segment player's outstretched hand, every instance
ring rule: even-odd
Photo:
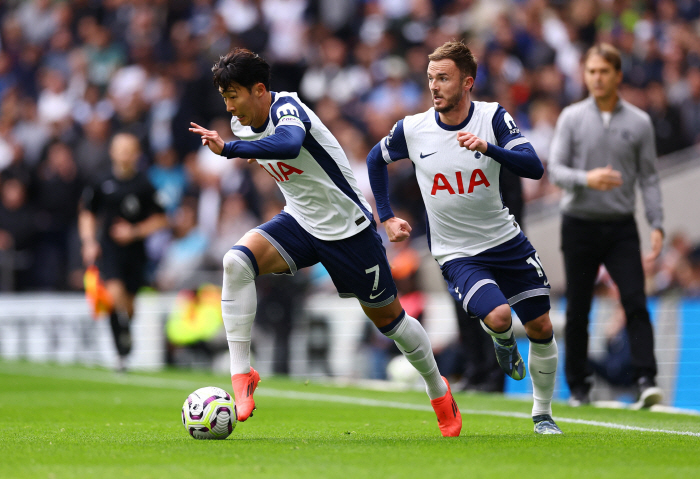
[[[392,242],[400,242],[405,240],[410,237],[410,233],[412,229],[408,222],[402,219],[394,217],[387,220],[383,223],[389,239]]]
[[[486,141],[480,138],[472,133],[468,132],[458,132],[457,137],[458,141],[461,147],[464,147],[471,151],[478,151],[485,155],[488,145]]]
[[[221,154],[225,143],[224,142],[219,135],[217,131],[212,130],[208,130],[193,122],[189,124],[193,127],[188,130],[194,133],[200,134],[201,138],[202,144],[208,146],[211,151],[217,154]]]

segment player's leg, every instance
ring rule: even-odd
[[[561,431],[552,418],[551,402],[554,390],[558,360],[558,347],[554,338],[552,324],[549,316],[550,304],[549,295],[550,291],[549,282],[536,251],[523,235],[502,251],[501,260],[493,266],[495,276],[510,305],[523,325],[530,343],[529,350],[528,366],[533,387],[533,401],[532,416],[534,424],[534,431],[539,434],[561,434]]]
[[[648,407],[663,401],[663,391],[656,386],[655,378],[657,371],[654,349],[653,329],[650,320],[644,289],[644,278],[638,234],[634,220],[630,219],[620,226],[612,233],[616,238],[603,261],[620,292],[620,299],[626,315],[627,321],[626,325],[629,338],[635,377],[638,383],[639,395],[637,407]]]
[[[491,271],[485,264],[484,258],[478,256],[473,258],[457,258],[442,265],[442,274],[448,285],[448,290],[455,299],[460,302],[467,313],[480,319],[481,327],[491,336],[499,365],[504,372],[514,379],[519,380],[524,378],[526,374],[525,364],[517,348],[517,344],[513,333],[511,312],[506,298],[501,291]]]
[[[377,308],[373,308],[361,303],[363,310],[383,334],[394,341],[400,351],[422,376],[426,385],[426,390],[437,416],[439,427],[443,436],[456,436],[460,434],[462,424],[461,415],[452,395],[447,379],[441,376],[435,360],[427,332],[419,322],[404,311],[397,298],[391,304]]]
[[[427,333],[417,320],[405,313],[397,297],[397,290],[381,239],[372,226],[351,237],[343,240],[331,242],[318,242],[317,246],[322,263],[329,273],[341,297],[357,297],[365,313],[384,335],[392,339],[403,354],[422,376],[426,384],[426,390],[437,415],[441,433],[446,436],[457,436],[461,429],[461,415],[453,399],[446,380],[442,378],[438,369]]]
[[[112,299],[113,303],[112,309],[110,313],[110,325],[113,337],[119,358],[119,362],[118,369],[122,372],[125,368],[125,360],[132,348],[132,341],[130,329],[130,324],[134,311],[133,307],[134,299],[134,295],[128,292],[124,282],[120,279],[112,278],[105,281],[105,288]]]
[[[533,386],[533,403],[532,414],[535,432],[541,434],[561,434],[561,431],[552,418],[551,404],[554,391],[558,361],[558,349],[549,315],[549,298],[545,296],[539,296],[524,301],[516,305],[518,316],[528,317],[528,313],[532,316],[536,315],[546,308],[546,312],[535,319],[523,323],[530,343],[528,365]]]
[[[273,245],[257,232],[249,232],[230,250],[224,255],[223,262],[222,313],[230,354],[230,369],[238,419],[243,422],[251,415],[255,407],[253,393],[260,379],[259,374],[251,367],[250,355],[251,332],[257,308],[257,294],[254,279],[261,274],[286,271],[289,267],[284,259]]]
[[[414,318],[406,314],[397,298],[391,304],[378,308],[374,308],[362,305],[364,312],[383,334],[394,341],[401,352],[422,376],[425,381],[428,395],[432,400],[444,396],[447,391],[447,387],[440,375],[432,350],[429,338],[423,326]]]

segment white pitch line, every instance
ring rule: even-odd
[[[126,375],[120,375],[94,370],[83,371],[79,375],[71,372],[58,370],[49,375],[23,367],[18,370],[7,370],[0,362],[0,374],[39,377],[45,377],[113,384],[117,384],[162,389],[183,389],[187,390],[200,387],[202,383],[186,380],[181,380],[140,376],[132,374]],[[311,393],[265,388],[261,388],[255,393],[259,396],[297,400],[314,401],[358,405],[370,407],[380,407],[430,412],[434,411],[431,406],[358,397],[316,393]],[[562,417],[556,416],[555,421],[563,423],[569,423],[623,430],[700,437],[698,432],[639,427],[607,422]],[[467,415],[481,415],[505,417],[524,419],[531,419],[531,415],[524,413],[486,410],[460,409],[461,413]]]

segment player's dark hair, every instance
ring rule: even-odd
[[[252,87],[258,83],[262,83],[269,92],[271,70],[270,65],[262,58],[258,55],[244,48],[236,48],[224,56],[221,56],[218,62],[216,62],[212,68],[214,84],[224,92],[235,83],[240,85],[251,91]]]
[[[454,61],[463,78],[470,76],[475,79],[477,72],[477,60],[469,48],[465,44],[460,41],[451,41],[445,43],[433,51],[428,57],[430,61],[438,61],[448,59]]]
[[[589,48],[582,59],[584,66],[591,55],[597,55],[602,57],[607,62],[611,64],[616,71],[621,71],[622,62],[621,59],[621,55],[618,49],[612,45],[607,43],[601,43]]]

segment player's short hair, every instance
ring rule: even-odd
[[[270,66],[263,58],[249,50],[244,48],[236,48],[218,60],[212,68],[214,84],[224,92],[235,83],[240,85],[251,91],[252,87],[258,83],[262,83],[269,92],[271,72]]]
[[[469,48],[462,41],[449,41],[434,50],[428,57],[430,61],[438,61],[446,59],[452,60],[460,71],[463,78],[470,76],[475,79],[477,72],[477,60]]]
[[[582,59],[582,61],[584,66],[588,59],[592,55],[597,55],[602,57],[607,62],[611,64],[616,71],[620,71],[622,66],[621,55],[618,49],[612,45],[607,43],[599,43],[588,49]]]

